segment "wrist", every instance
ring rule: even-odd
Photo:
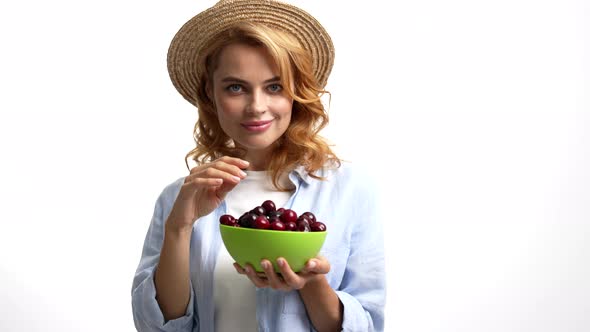
[[[190,235],[192,231],[193,225],[182,222],[180,222],[174,219],[168,219],[165,225],[165,233],[173,235],[181,236],[184,235]]]
[[[315,291],[321,288],[322,288],[326,287],[331,288],[324,274],[317,274],[310,279],[306,282],[303,288],[301,288],[301,291]]]

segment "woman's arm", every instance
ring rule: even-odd
[[[168,321],[184,316],[190,299],[190,282],[189,278],[190,274],[189,267],[191,229],[173,227],[174,223],[166,222],[164,239],[158,265],[155,272],[154,280],[156,291],[156,299],[160,307],[165,320]]]
[[[194,293],[190,286],[188,290],[189,304],[184,304],[185,310],[180,318],[173,320],[165,319],[161,308],[157,300],[158,296],[155,283],[155,273],[159,263],[165,236],[165,222],[175,198],[181,185],[180,179],[166,188],[158,198],[150,226],[145,239],[140,262],[133,281],[132,292],[132,309],[135,326],[138,331],[192,331],[194,324],[198,324],[198,319],[193,309]],[[171,242],[166,238],[167,243]]]
[[[245,175],[240,168],[248,167],[248,162],[240,159],[228,157],[222,157],[211,163],[199,165],[190,171],[190,175],[186,177],[165,224],[164,238],[157,268],[154,279],[156,290],[156,298],[166,321],[183,316],[190,299],[190,242],[193,225],[201,217],[207,215],[217,208],[228,192],[236,186]]]
[[[343,306],[337,295],[328,283],[324,275],[318,275],[318,279],[307,282],[305,286],[298,291],[306,308],[307,313],[315,329],[319,331],[340,331],[342,327]]]

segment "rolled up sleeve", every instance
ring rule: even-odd
[[[353,217],[350,221],[354,224],[350,242],[350,252],[340,287],[336,291],[343,306],[343,321],[342,330],[351,332],[374,331],[384,331],[384,311],[386,296],[386,285],[384,247],[379,199],[374,192],[375,185],[368,178],[356,192],[355,205]]]
[[[198,323],[194,310],[194,290],[191,283],[191,291],[189,303],[184,316],[178,318],[173,320],[165,321],[163,314],[156,299],[156,290],[154,280],[154,275],[159,259],[164,236],[164,222],[178,193],[176,188],[173,184],[164,189],[157,201],[151,223],[146,236],[140,262],[135,274],[132,287],[132,309],[135,326],[138,331],[180,331],[187,332],[192,331]]]
[[[136,327],[138,331],[192,331],[195,321],[193,310],[194,306],[194,292],[191,284],[191,293],[189,303],[185,315],[176,319],[167,321],[166,322],[156,299],[156,293],[153,275],[154,275],[155,268],[147,278],[146,278],[133,290],[132,299],[133,314]]]

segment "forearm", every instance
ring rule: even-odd
[[[184,230],[172,229],[167,223],[159,262],[156,270],[154,279],[156,291],[156,299],[166,321],[181,317],[185,314],[190,298],[190,273],[189,269],[190,243],[191,230],[186,229]]]
[[[341,331],[343,315],[343,307],[337,295],[327,282],[325,276],[321,275],[316,281],[308,282],[299,292],[312,323],[316,330],[320,332],[329,331]]]

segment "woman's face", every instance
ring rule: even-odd
[[[219,122],[224,132],[232,138],[237,145],[246,149],[247,153],[245,159],[257,159],[263,162],[271,150],[272,145],[287,129],[290,124],[293,101],[283,89],[278,71],[264,48],[250,46],[243,44],[232,44],[225,47],[220,54],[217,68],[213,74],[213,87],[214,101]]]

